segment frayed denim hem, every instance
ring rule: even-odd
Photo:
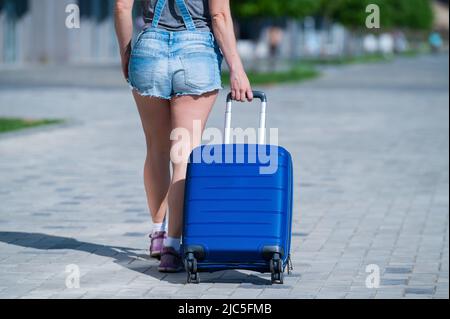
[[[200,96],[205,94],[214,92],[215,91],[219,91],[223,89],[222,85],[217,87],[212,87],[212,88],[199,91],[193,92],[187,92],[177,93],[173,95],[175,96]]]
[[[172,99],[173,97],[184,96],[199,96],[216,91],[220,91],[224,88],[221,86],[213,87],[208,89],[196,91],[194,92],[186,92],[176,93],[170,96],[164,96],[156,94],[150,90],[142,91],[135,87],[128,80],[128,85],[130,89],[138,93],[139,95],[147,97],[153,97],[161,99],[168,100]]]
[[[150,90],[142,91],[139,89],[135,87],[128,81],[128,85],[130,89],[131,90],[137,92],[140,96],[149,97],[153,97],[166,100],[170,100],[171,98],[171,96],[169,96],[169,97],[156,94],[155,94]]]

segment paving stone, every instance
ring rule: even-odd
[[[435,291],[435,288],[418,288],[410,287],[405,289],[405,294],[407,295],[411,294],[422,295],[433,295]]]
[[[284,286],[270,285],[270,275],[244,271],[224,271],[211,274],[202,272],[200,285],[185,285],[186,274],[160,274],[157,269],[158,261],[148,258],[150,224],[142,178],[142,164],[145,157],[145,143],[140,122],[131,94],[124,85],[113,90],[44,86],[37,91],[25,82],[14,89],[0,87],[0,116],[68,118],[70,124],[59,127],[0,135],[0,169],[2,176],[0,187],[0,298],[308,298],[448,298],[449,248],[449,206],[448,153],[449,141],[448,54],[396,60],[392,63],[325,68],[323,78],[307,83],[264,87],[270,100],[268,126],[279,128],[279,142],[291,152],[294,160],[295,188],[292,251],[294,274],[286,277]],[[236,107],[233,126],[245,128],[255,122],[256,108]],[[66,289],[66,265],[78,264],[81,274],[79,289]],[[224,90],[211,114],[208,127],[222,128]],[[366,289],[367,265],[379,266],[381,288]],[[103,71],[97,70],[90,80],[100,85],[104,80]],[[21,72],[36,72],[25,67]],[[6,73],[0,71],[0,83]]]
[[[408,279],[382,279],[381,281],[381,285],[384,286],[392,286],[403,285],[407,285],[408,281]]]
[[[412,267],[389,267],[385,269],[385,273],[390,274],[408,274],[412,272]]]

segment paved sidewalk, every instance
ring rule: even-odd
[[[350,66],[328,70],[324,77],[309,83],[266,88],[270,100],[268,125],[280,128],[280,143],[292,152],[295,165],[295,204],[293,242],[294,273],[286,278],[284,285],[269,286],[271,276],[243,271],[229,271],[201,275],[201,285],[185,285],[185,274],[164,275],[157,272],[157,263],[147,258],[149,222],[141,176],[144,153],[144,142],[137,113],[126,86],[109,80],[110,86],[93,85],[92,89],[75,85],[38,86],[12,74],[0,73],[0,116],[54,117],[71,119],[67,125],[0,136],[0,298],[373,298],[449,298],[449,130],[448,55],[405,59],[389,63]],[[235,108],[235,125],[246,127],[257,123],[256,106],[243,105]],[[77,265],[81,273],[80,288],[66,289],[67,265]],[[366,288],[367,265],[380,268],[380,288]],[[213,112],[209,126],[222,127],[223,94]],[[89,79],[101,83],[102,74],[120,74],[100,71]],[[8,86],[6,76],[16,85]]]

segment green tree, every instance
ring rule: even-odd
[[[240,0],[231,2],[233,11],[237,16],[246,18],[259,17],[269,18],[270,17],[289,17],[300,18],[317,13],[320,6],[319,0],[291,0],[285,1],[263,0]]]
[[[406,28],[417,31],[421,30],[424,31],[428,31],[432,28],[434,19],[434,15],[432,7],[430,0],[400,0],[399,3],[393,2],[395,12],[401,10],[401,14],[393,16],[394,24],[399,27]]]
[[[380,20],[382,29],[401,28],[415,30],[428,30],[432,27],[433,21],[433,12],[431,4],[432,0],[288,0],[284,1],[264,0],[237,0],[231,2],[234,13],[238,16],[244,18],[252,18],[256,17],[271,18],[287,17],[300,18],[307,16],[320,14],[328,19],[339,22],[351,29],[356,30],[364,30],[367,16],[366,8],[369,4],[377,4],[380,8]]]
[[[320,9],[320,5],[319,1],[315,0],[290,0],[285,2],[284,6],[286,15],[291,17],[298,18],[303,18],[309,16],[316,15]]]
[[[331,19],[337,21],[354,30],[361,30],[365,27],[365,23],[367,16],[366,9],[369,4],[377,4],[380,8],[380,21],[382,29],[402,28],[416,30],[427,30],[432,27],[433,19],[433,12],[430,0],[320,0],[320,10],[322,14]]]
[[[355,30],[364,28],[367,16],[366,9],[368,5],[373,4],[379,5],[382,12],[384,10],[382,9],[384,0],[321,0],[321,12],[327,17],[342,24],[347,27]]]

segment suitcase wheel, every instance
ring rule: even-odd
[[[194,273],[188,272],[187,282],[188,284],[192,283],[199,284],[200,282],[199,274],[198,273]]]
[[[196,284],[200,283],[200,279],[199,277],[197,265],[197,259],[195,258],[193,253],[188,253],[185,259],[185,266],[187,274],[187,283],[196,283]]]
[[[272,258],[271,257],[270,264],[271,280],[272,284],[283,284],[283,267],[281,258],[279,253],[275,253]]]

